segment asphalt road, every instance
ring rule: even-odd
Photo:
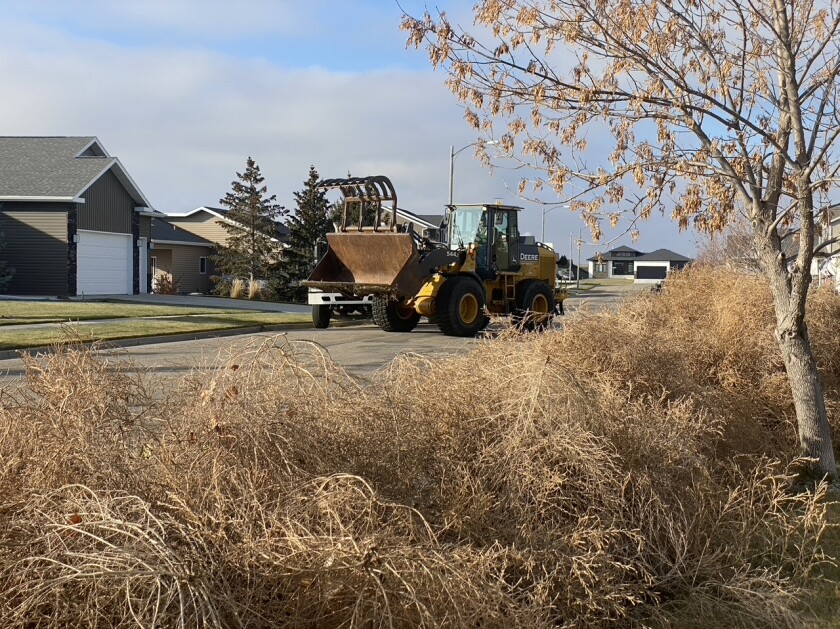
[[[477,340],[448,337],[440,333],[436,326],[422,323],[411,333],[385,333],[371,323],[342,327],[331,327],[326,330],[290,330],[282,333],[289,341],[311,341],[325,348],[332,359],[352,373],[365,374],[380,368],[402,353],[410,352],[432,357],[467,351]],[[170,377],[178,377],[196,368],[213,365],[277,334],[268,332],[264,333],[145,345],[108,350],[106,355],[113,360],[128,359],[142,369]],[[587,313],[614,306],[623,297],[650,288],[631,285],[601,286],[569,299],[566,304],[567,316],[583,316]],[[19,379],[24,373],[21,359],[0,360],[0,382]],[[563,316],[556,319],[556,325],[562,325]]]

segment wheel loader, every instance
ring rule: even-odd
[[[397,194],[391,182],[385,175],[322,180],[316,187],[321,190],[339,189],[343,195],[343,217],[336,233],[327,234],[329,248],[304,284],[310,288],[357,298],[371,295],[373,320],[386,332],[410,332],[424,315],[448,336],[472,337],[487,325],[492,315],[510,315],[522,329],[546,328],[555,313],[561,313],[566,291],[555,288],[557,256],[553,249],[519,233],[518,223],[519,207],[496,203],[447,206],[447,243],[434,242],[397,223]],[[354,208],[358,205],[358,224],[348,224]]]

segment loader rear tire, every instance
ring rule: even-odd
[[[329,327],[331,316],[331,307],[328,305],[312,305],[312,319],[315,328],[321,329],[325,329]]]
[[[513,324],[525,331],[542,330],[548,327],[553,317],[554,311],[554,299],[552,291],[546,283],[534,280],[528,280],[517,286],[516,303],[516,310],[513,316]]]
[[[465,337],[475,336],[485,325],[485,320],[483,292],[477,282],[469,277],[459,276],[453,276],[445,281],[438,294],[436,304],[436,322],[441,332],[448,336]]]
[[[397,301],[388,299],[386,296],[375,296],[372,305],[372,313],[374,322],[384,331],[393,332],[409,332],[415,328],[419,322],[420,316],[414,309],[406,306]]]

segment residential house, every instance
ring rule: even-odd
[[[611,278],[634,279],[635,275],[634,260],[644,254],[636,250],[626,246],[620,246],[605,253],[588,258],[590,278],[598,279]]]
[[[159,280],[165,279],[176,284],[181,293],[208,293],[212,289],[210,278],[214,271],[212,257],[215,251],[215,243],[196,235],[159,218],[153,218],[151,228],[152,249],[150,258],[153,287],[157,290]]]
[[[149,290],[148,258],[151,232],[151,217],[161,215],[156,212],[118,159],[110,155],[96,137],[0,137],[0,229],[6,241],[3,257],[15,271],[9,289],[10,294],[62,296],[144,293]]]
[[[439,242],[445,242],[447,238],[446,230],[444,228],[444,214],[416,214],[400,208],[396,208],[397,226],[405,226],[411,224],[415,232],[431,240]]]
[[[229,210],[215,207],[202,206],[183,213],[167,213],[166,220],[171,224],[221,246],[226,246],[230,234],[224,227],[224,223],[233,224],[228,217]],[[288,242],[289,230],[285,224],[279,222],[275,224],[277,230],[275,236],[282,244]]]
[[[620,246],[605,253],[588,258],[590,276],[596,279],[612,278],[631,279],[638,283],[651,282],[657,282],[665,279],[670,271],[681,269],[690,262],[689,258],[667,249],[661,249],[648,253],[644,253],[626,246]]]

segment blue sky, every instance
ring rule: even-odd
[[[394,181],[402,208],[423,214],[440,212],[447,199],[450,144],[458,149],[480,139],[463,120],[463,108],[443,85],[445,74],[432,71],[423,52],[405,48],[405,35],[398,29],[402,9],[419,16],[426,5],[416,0],[267,0],[132,0],[0,0],[0,14],[4,16],[4,36],[0,42],[0,80],[6,96],[0,100],[0,135],[96,135],[112,154],[119,157],[155,208],[178,213],[201,205],[216,205],[249,155],[255,158],[278,201],[292,207],[292,192],[300,188],[312,163],[324,177],[385,173]],[[483,170],[468,148],[455,159],[455,201],[476,202],[496,199],[527,206],[521,217],[522,229],[540,236],[542,209],[524,204],[515,193],[520,172]],[[679,233],[671,221],[658,216],[643,226],[641,239],[634,244],[626,236],[617,241],[644,251],[664,247],[689,255],[695,254],[695,236]],[[564,250],[582,222],[562,207],[546,214],[546,239]],[[470,25],[472,0],[436,3],[462,24]],[[604,247],[585,246],[584,256]]]

